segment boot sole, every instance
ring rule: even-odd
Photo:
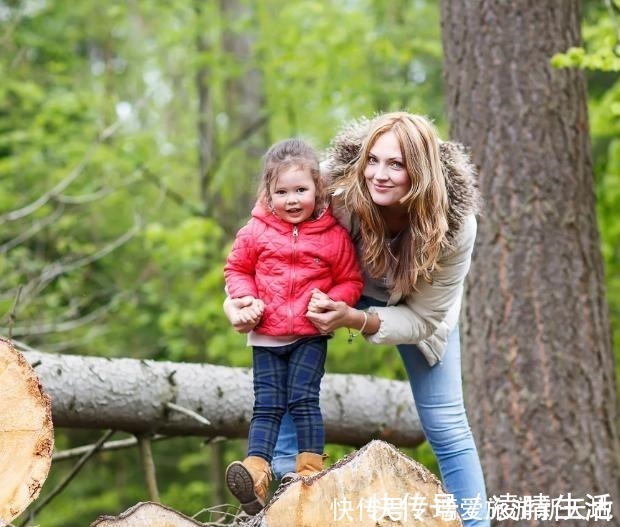
[[[252,516],[258,514],[264,507],[264,502],[255,494],[254,485],[251,475],[245,466],[240,461],[235,461],[228,466],[226,470],[225,480],[228,488],[235,498],[239,501],[244,512]]]

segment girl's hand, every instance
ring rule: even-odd
[[[247,333],[253,329],[259,322],[264,310],[264,302],[251,296],[243,297],[232,299],[228,296],[225,300],[223,306],[225,314],[235,330],[241,333]]]
[[[325,312],[325,309],[320,308],[319,304],[331,300],[327,295],[318,289],[312,289],[312,295],[308,304],[307,311],[315,313],[321,313]]]

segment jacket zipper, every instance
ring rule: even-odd
[[[293,228],[292,236],[293,236],[292,256],[291,267],[291,284],[290,295],[288,304],[289,314],[289,336],[294,334],[294,320],[293,308],[292,306],[294,297],[296,274],[296,270],[295,266],[296,260],[296,245],[298,237],[298,229],[296,224]]]

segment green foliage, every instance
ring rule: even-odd
[[[553,66],[559,68],[569,68],[574,67],[584,69],[604,71],[620,71],[620,2],[616,0],[605,0],[607,1],[586,6],[586,18],[583,30],[583,35],[585,42],[585,47],[571,47],[566,52],[555,54],[551,60]]]
[[[617,219],[620,208],[620,81],[616,80],[607,91],[596,97],[590,99],[591,128],[596,179],[597,205],[597,213],[602,241],[602,248],[605,265],[607,288],[607,296],[610,307],[612,324],[614,347],[616,355],[617,372],[620,376],[620,226]]]

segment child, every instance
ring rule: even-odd
[[[248,514],[256,514],[262,509],[271,477],[270,465],[282,415],[288,410],[296,425],[299,443],[296,472],[302,476],[313,475],[323,469],[324,428],[319,405],[320,384],[324,371],[328,336],[322,334],[305,318],[312,290],[317,288],[334,300],[353,306],[360,297],[363,286],[354,248],[346,230],[337,223],[327,205],[327,190],[319,171],[318,156],[308,144],[298,139],[288,139],[275,144],[266,152],[258,199],[250,220],[238,233],[225,267],[226,286],[230,298],[253,297],[252,304],[241,310],[238,316],[246,322],[258,323],[248,335],[248,345],[252,344],[255,404],[249,432],[248,457],[242,462],[233,462],[226,470],[226,484]]]

